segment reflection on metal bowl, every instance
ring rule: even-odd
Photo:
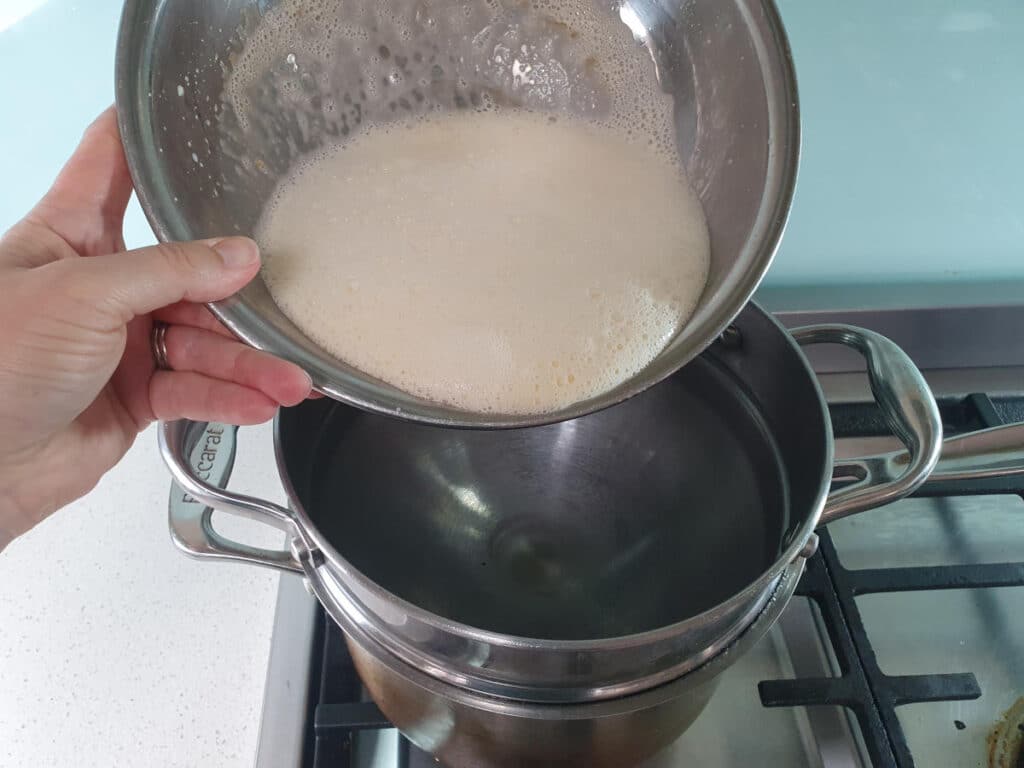
[[[711,244],[711,275],[693,317],[651,364],[615,389],[552,413],[504,416],[457,411],[403,392],[338,360],[300,331],[278,308],[261,279],[213,308],[220,319],[245,341],[303,365],[320,390],[343,402],[401,418],[450,426],[519,427],[574,418],[618,403],[661,381],[693,359],[717,337],[748,302],[774,256],[786,222],[795,185],[799,150],[799,121],[795,77],[788,44],[774,4],[768,0],[667,3],[656,0],[631,0],[614,4],[593,3],[596,14],[615,10],[637,37],[635,56],[653,58],[657,88],[673,96],[676,145],[708,219]],[[226,3],[203,0],[126,0],[117,51],[117,101],[123,141],[140,203],[160,240],[186,240],[252,231],[276,184],[294,162],[360,123],[343,123],[340,109],[363,61],[337,72],[334,61],[315,60],[307,69],[334,74],[329,82],[313,79],[262,86],[269,104],[261,103],[259,127],[238,140],[231,131],[241,118],[222,99],[226,77],[258,19],[287,0],[244,0]],[[455,6],[420,0],[392,0],[393,16],[409,16],[409,29],[445,30],[439,19],[486,6],[483,1]],[[545,50],[545,35],[564,35],[563,26],[539,20],[524,25],[525,42]],[[449,52],[480,31],[457,26],[430,44]],[[417,51],[398,51],[411,43],[398,35],[378,42],[391,62]],[[455,80],[444,89],[452,109],[467,108],[474,95],[461,96]],[[273,59],[289,71],[314,53],[303,49]],[[486,47],[466,51],[466,56],[487,56]],[[493,60],[483,58],[473,72],[486,70]]]

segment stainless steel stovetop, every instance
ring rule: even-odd
[[[672,746],[645,767],[762,765],[825,768],[936,766],[1016,768],[1024,727],[1024,527],[1024,477],[1014,486],[955,489],[956,495],[909,499],[832,524],[801,588],[776,627],[722,676],[721,686],[701,718]],[[322,671],[316,654],[330,654],[325,645],[342,645],[337,627],[328,632],[322,613],[296,576],[282,576],[257,768],[354,767],[390,768],[433,764],[385,725],[372,705],[361,702],[357,682],[352,678],[351,702],[318,707],[315,698]],[[969,392],[1024,397],[1024,367],[949,368],[927,374],[949,420],[955,421],[966,407],[985,410],[988,397],[957,406]],[[815,361],[816,368],[834,371],[821,376],[830,405],[868,402],[865,379],[827,357]],[[889,438],[864,435],[852,404],[850,425],[837,427],[837,450],[837,458],[865,455],[897,444]],[[888,314],[880,325],[916,358],[911,331]],[[850,586],[849,594],[824,603],[815,591],[834,583]],[[1024,420],[1023,399],[999,403],[1005,419]],[[828,568],[834,580],[820,579]]]

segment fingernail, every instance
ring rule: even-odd
[[[240,269],[252,266],[259,261],[259,250],[257,245],[253,240],[243,237],[230,237],[212,243],[213,249],[220,255],[225,265],[231,269]]]

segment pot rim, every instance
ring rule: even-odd
[[[442,632],[482,643],[524,651],[613,651],[641,647],[684,634],[738,608],[768,588],[796,559],[802,559],[805,546],[818,524],[830,489],[834,456],[834,438],[826,401],[818,380],[800,346],[777,319],[752,302],[752,306],[777,328],[798,358],[814,389],[824,431],[822,469],[814,502],[801,525],[790,534],[790,541],[769,567],[747,586],[725,601],[698,614],[664,626],[629,635],[577,640],[534,638],[501,633],[476,627],[427,611],[380,586],[345,559],[321,533],[308,514],[298,495],[285,461],[282,443],[280,410],[274,421],[274,448],[278,473],[286,492],[301,540],[312,544],[332,570],[341,576],[342,584],[351,593],[344,580],[350,580],[375,598],[396,606],[418,621]],[[308,577],[316,567],[306,567]]]

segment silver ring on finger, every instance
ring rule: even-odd
[[[169,325],[159,321],[154,321],[151,334],[151,346],[156,369],[159,370],[172,370],[169,360],[166,342],[166,337]]]

